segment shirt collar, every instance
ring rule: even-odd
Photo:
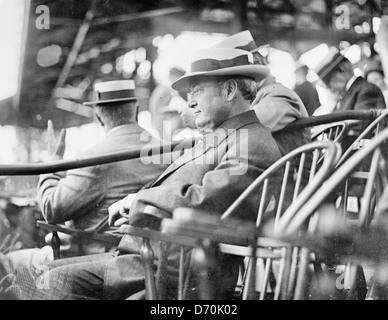
[[[350,88],[356,80],[357,78],[358,77],[354,75],[348,82],[346,85],[346,90],[349,90]]]
[[[124,132],[133,134],[138,133],[140,133],[144,130],[136,123],[131,123],[133,124],[129,124],[118,126],[113,128],[107,132],[106,136],[110,136],[120,134],[118,133]]]

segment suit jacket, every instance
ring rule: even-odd
[[[262,126],[253,111],[249,111],[226,121],[214,132],[205,136],[203,140],[179,158],[148,188],[139,192],[130,209],[129,222],[137,225],[142,224],[142,219],[149,206],[160,209],[149,213],[158,218],[169,218],[174,209],[180,207],[189,207],[220,215],[248,185],[273,163],[281,157],[279,150],[269,130]],[[252,219],[256,218],[255,208],[247,206],[246,210],[241,210],[239,218]]]
[[[276,82],[272,82],[265,85],[260,88],[252,105],[253,110],[255,111],[262,124],[270,129],[274,138],[277,142],[282,155],[284,155],[297,148],[311,141],[311,133],[310,129],[307,129],[295,131],[287,131],[283,130],[287,125],[301,118],[307,117],[309,116],[305,107],[302,101],[296,92]]]
[[[38,200],[44,216],[49,223],[65,223],[72,227],[83,230],[96,224],[108,215],[108,207],[115,202],[119,201],[130,193],[136,193],[147,183],[155,179],[166,169],[167,165],[145,164],[139,159],[136,159],[106,164],[49,174],[41,175],[38,186]],[[140,148],[145,145],[147,141],[142,142],[140,136],[145,131],[136,123],[114,128],[108,132],[104,139],[97,144],[81,153],[79,157],[94,156],[136,148]],[[84,242],[84,254],[92,254],[104,252],[106,248],[104,244]],[[66,251],[64,255],[73,255],[76,251],[76,245],[72,239],[70,249]]]
[[[308,81],[306,81],[301,84],[296,86],[294,90],[296,92],[303,102],[305,106],[309,116],[312,116],[315,110],[321,105],[318,93],[315,87]]]
[[[170,218],[175,208],[189,207],[217,215],[221,215],[244,190],[265,170],[282,156],[269,130],[261,124],[253,111],[249,111],[225,121],[218,129],[204,137],[203,141],[197,144],[174,162],[149,188],[141,190],[132,204],[129,215],[129,224],[141,227],[149,227],[162,218]],[[220,257],[220,273],[223,278],[226,287],[233,288],[238,274],[238,257]],[[119,249],[122,259],[126,259],[130,262],[134,253],[139,253],[139,242],[128,236],[124,236],[120,242]],[[171,246],[168,251],[170,268],[168,274],[161,275],[168,284],[169,289],[176,285],[176,264],[179,251],[175,246]],[[236,213],[238,217],[255,221],[259,204],[257,197],[251,197]],[[113,288],[122,272],[117,271],[120,266],[120,260],[110,262],[105,289]],[[190,254],[191,250],[187,250],[186,261],[190,261]]]
[[[362,110],[369,109],[384,109],[386,105],[385,106],[385,101],[384,96],[380,89],[375,85],[366,81],[363,77],[358,77],[344,95],[340,101],[336,111]]]

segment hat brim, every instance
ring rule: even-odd
[[[124,98],[118,99],[104,100],[88,102],[83,103],[83,105],[88,106],[100,105],[105,104],[113,103],[117,102],[134,101],[144,99],[146,99],[146,97],[133,97],[129,98]]]
[[[324,81],[331,72],[346,58],[345,56],[341,56],[334,61],[330,62],[330,65],[325,68],[322,72],[316,72],[320,79]]]
[[[245,66],[238,66],[220,69],[219,70],[200,72],[196,72],[190,73],[184,76],[177,80],[171,85],[174,90],[188,90],[190,85],[190,81],[194,78],[200,77],[223,76],[244,76],[248,78],[251,78],[257,82],[259,82],[267,78],[270,72],[270,68],[266,66],[258,65],[249,65]]]

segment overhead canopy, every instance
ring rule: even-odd
[[[290,51],[295,58],[304,52],[323,42],[337,45],[342,40],[350,43],[365,42],[373,43],[374,39],[372,19],[388,11],[387,1],[369,0],[345,1],[319,0],[187,0],[156,0],[150,1],[100,0],[32,0],[28,13],[29,18],[24,41],[25,47],[21,63],[22,69],[19,90],[15,96],[0,102],[1,115],[0,125],[9,124],[27,127],[45,128],[48,119],[53,119],[56,127],[66,127],[77,126],[91,122],[93,118],[91,109],[81,104],[91,98],[92,85],[95,81],[125,78],[125,74],[116,68],[114,62],[121,56],[133,49],[144,48],[149,61],[154,61],[158,55],[153,40],[158,36],[170,34],[175,37],[184,31],[195,31],[231,34],[246,29],[251,30],[258,44],[268,43],[280,49]],[[137,86],[151,91],[154,85],[152,77],[146,81],[138,79]],[[136,71],[130,75],[136,79]]]

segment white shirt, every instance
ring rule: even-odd
[[[357,76],[354,75],[347,83],[346,86],[346,90],[347,92],[356,80],[357,78]]]

